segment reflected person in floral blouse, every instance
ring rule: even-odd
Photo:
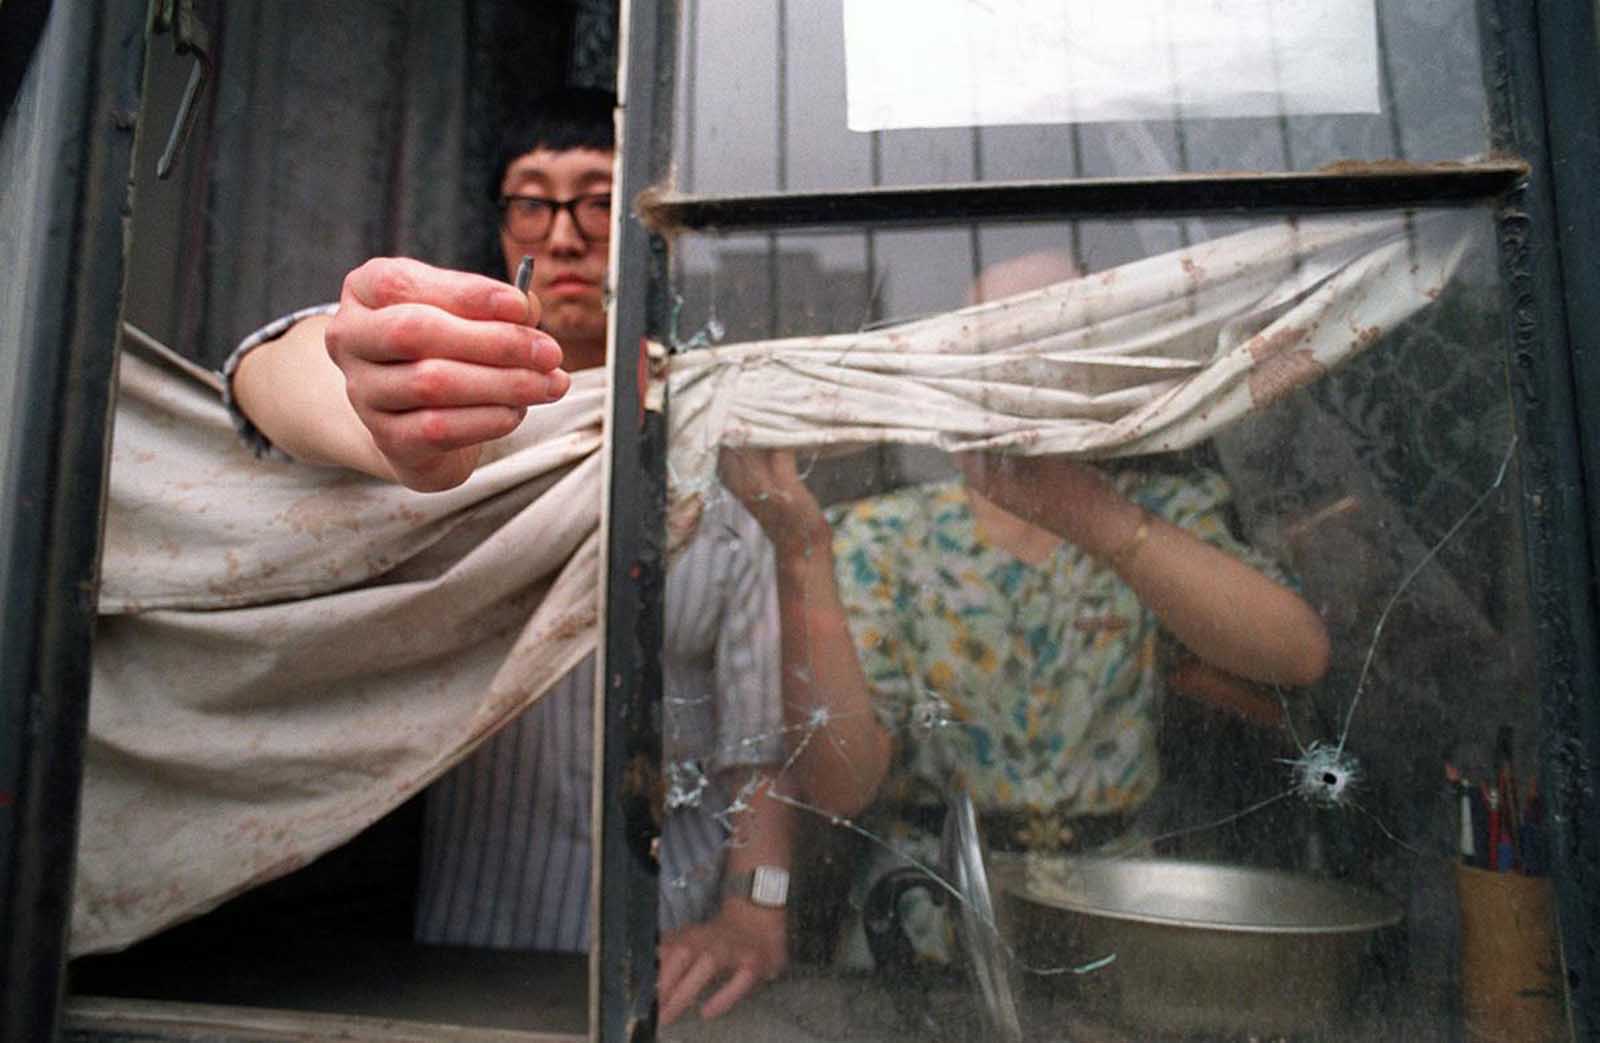
[[[1105,470],[1071,458],[973,454],[956,457],[960,478],[903,488],[825,511],[801,480],[791,453],[725,450],[722,479],[758,519],[776,548],[794,763],[808,799],[829,814],[855,816],[877,799],[871,826],[904,852],[928,858],[945,794],[957,786],[971,795],[992,849],[1090,851],[1122,839],[1159,781],[1156,742],[1162,666],[1178,647],[1227,674],[1274,685],[1309,685],[1326,673],[1330,650],[1323,622],[1268,561],[1233,537],[1225,518],[1231,492],[1217,472],[1136,464]],[[987,269],[973,292],[977,301],[1018,293],[1075,275],[1065,258],[1043,253]],[[877,870],[898,860],[879,856]]]

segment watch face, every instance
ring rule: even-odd
[[[757,866],[752,875],[749,897],[755,904],[768,907],[780,907],[786,904],[789,875],[788,871],[780,867],[767,865]]]

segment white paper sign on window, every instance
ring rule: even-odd
[[[843,0],[849,128],[856,131],[928,127],[1380,112],[1374,0]]]

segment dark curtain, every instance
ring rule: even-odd
[[[278,0],[211,0],[198,6],[211,39],[215,68],[196,126],[170,181],[156,181],[153,168],[173,121],[192,59],[174,53],[170,36],[153,40],[136,182],[133,254],[128,319],[202,364],[218,366],[242,336],[288,310],[337,298],[343,274],[372,255],[408,255],[436,264],[499,273],[489,192],[498,123],[504,112],[561,82],[610,84],[615,78],[615,5],[605,0],[466,0],[448,5],[417,0],[371,0],[359,4]]]

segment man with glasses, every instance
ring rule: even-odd
[[[606,293],[613,158],[612,97],[574,89],[544,99],[503,136],[495,196],[501,213],[500,244],[508,280],[526,255],[534,258],[529,296],[497,280],[396,258],[372,259],[348,274],[337,306],[293,315],[246,339],[228,365],[230,399],[245,437],[307,462],[345,466],[425,492],[453,488],[473,473],[485,445],[515,430],[529,409],[561,399],[574,383],[598,380],[606,360]],[[778,626],[772,553],[754,520],[729,495],[712,499],[697,536],[668,573],[664,652],[666,760],[693,799],[668,809],[662,828],[661,1019],[670,1023],[709,990],[700,1013],[713,1018],[784,967],[787,948],[783,886],[791,859],[788,809],[761,786],[762,769],[782,761]],[[594,662],[592,656],[428,790],[416,938],[427,943],[582,952],[589,943],[590,782],[593,751]]]

